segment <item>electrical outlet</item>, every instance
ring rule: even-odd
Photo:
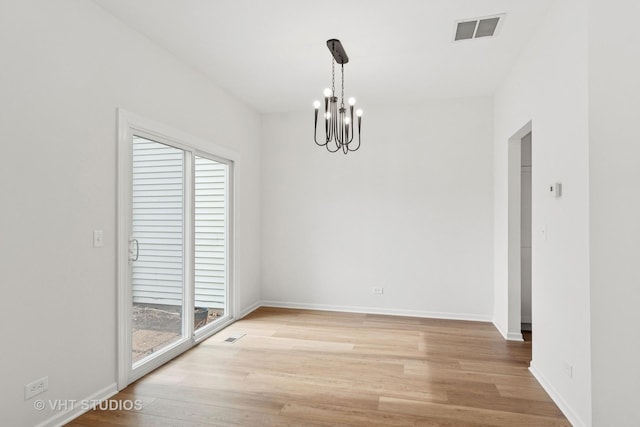
[[[375,287],[373,288],[372,289],[372,293],[377,294],[383,294],[384,288],[380,287]]]
[[[48,377],[44,377],[25,385],[25,401],[48,390]]]

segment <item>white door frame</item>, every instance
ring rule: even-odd
[[[234,217],[235,208],[234,201],[235,188],[234,179],[238,156],[234,151],[122,109],[118,109],[117,218],[117,350],[117,369],[118,389],[122,390],[129,384],[153,370],[234,321],[235,313],[239,313],[235,274]],[[227,272],[227,302],[228,316],[221,320],[213,323],[194,334],[192,322],[188,320],[183,324],[190,325],[188,335],[167,348],[149,363],[134,370],[132,366],[131,349],[131,331],[132,301],[130,275],[131,267],[128,254],[131,233],[132,169],[132,142],[134,133],[139,134],[184,150],[191,156],[199,156],[222,162],[228,165],[228,179]],[[191,319],[193,294],[192,281],[194,267],[191,243],[194,239],[193,212],[185,217],[185,228],[190,231],[185,233],[185,274],[184,315],[186,319]],[[193,188],[192,176],[188,161],[186,172],[187,181],[184,186],[188,189]],[[192,204],[192,196],[188,190],[185,195],[185,203]]]
[[[532,122],[530,121],[508,139],[508,250],[507,254],[508,276],[508,303],[507,311],[508,315],[507,334],[507,340],[523,341],[521,330],[521,142],[522,138],[532,131]]]

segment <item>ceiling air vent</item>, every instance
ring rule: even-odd
[[[496,36],[504,18],[505,14],[499,14],[480,18],[468,19],[455,22],[454,41],[466,40],[487,37]]]

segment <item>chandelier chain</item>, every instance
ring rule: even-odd
[[[341,67],[341,75],[342,79],[341,86],[342,84],[341,91],[341,108],[344,108],[344,64],[342,64]]]
[[[335,59],[333,59],[332,62],[332,96],[334,96],[335,92]]]

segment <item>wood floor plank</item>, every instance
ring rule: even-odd
[[[217,405],[188,403],[165,399],[157,399],[153,404],[140,411],[144,414],[149,414],[175,420],[176,424],[184,420],[202,425],[229,426],[245,426],[276,425],[281,426],[306,424],[305,419],[294,416],[284,416],[279,413],[275,414],[261,412],[244,409],[240,410]],[[320,422],[309,422],[308,424],[312,426],[323,426],[330,425]]]
[[[524,398],[506,397],[498,397],[479,394],[474,395],[464,391],[457,390],[448,392],[448,403],[455,405],[462,405],[476,408],[510,412],[515,412],[523,414],[558,417],[562,417],[562,413],[553,402],[547,401],[528,400]]]
[[[532,386],[498,384],[496,387],[500,396],[505,397],[523,398],[529,400],[543,401],[548,402],[550,399],[547,393],[540,387],[536,384]]]
[[[374,427],[397,426],[413,426],[415,423],[415,417],[395,413],[375,412],[362,410],[341,406],[323,405],[314,403],[309,404],[294,402],[289,402],[283,409],[283,415],[292,416],[309,420],[326,422],[335,425],[341,424],[369,426]]]
[[[208,425],[206,424],[177,419],[130,411],[94,411],[90,411],[81,416],[79,420],[66,425],[77,427],[107,427],[122,426],[126,427],[130,426],[143,427],[204,427]]]
[[[278,399],[271,395],[256,394],[243,392],[239,386],[234,389],[228,389],[193,387],[183,385],[169,387],[157,384],[148,384],[143,382],[139,382],[134,385],[136,394],[162,399],[171,400],[188,403],[193,403],[208,404],[215,403],[229,408],[241,410],[253,410],[265,413],[277,414],[282,408],[286,401]]]
[[[129,426],[310,426],[406,426],[439,427],[516,426],[556,427],[571,425],[528,370],[531,354],[531,342],[506,342],[490,323],[274,308],[261,308],[128,387],[112,399],[142,400],[142,409],[138,411],[90,411],[69,424],[76,427]],[[226,342],[226,337],[246,334],[233,343]]]
[[[431,416],[463,422],[478,422],[482,425],[505,427],[571,427],[570,423],[565,419],[557,417],[532,415],[509,411],[504,411],[455,405],[411,400],[382,396],[380,400],[379,410],[383,411],[417,416],[426,418]]]
[[[288,402],[295,401],[312,402],[329,405],[339,405],[375,411],[378,405],[379,394],[375,392],[360,391],[354,394],[351,384],[317,386],[316,381],[310,381],[305,377],[285,376],[256,373],[250,375],[244,386],[244,390],[251,393],[266,394],[278,397]]]
[[[477,372],[492,373],[517,376],[530,376],[528,366],[523,366],[523,364],[517,363],[512,363],[500,361],[466,361],[463,360],[459,361],[461,369],[464,371]]]

